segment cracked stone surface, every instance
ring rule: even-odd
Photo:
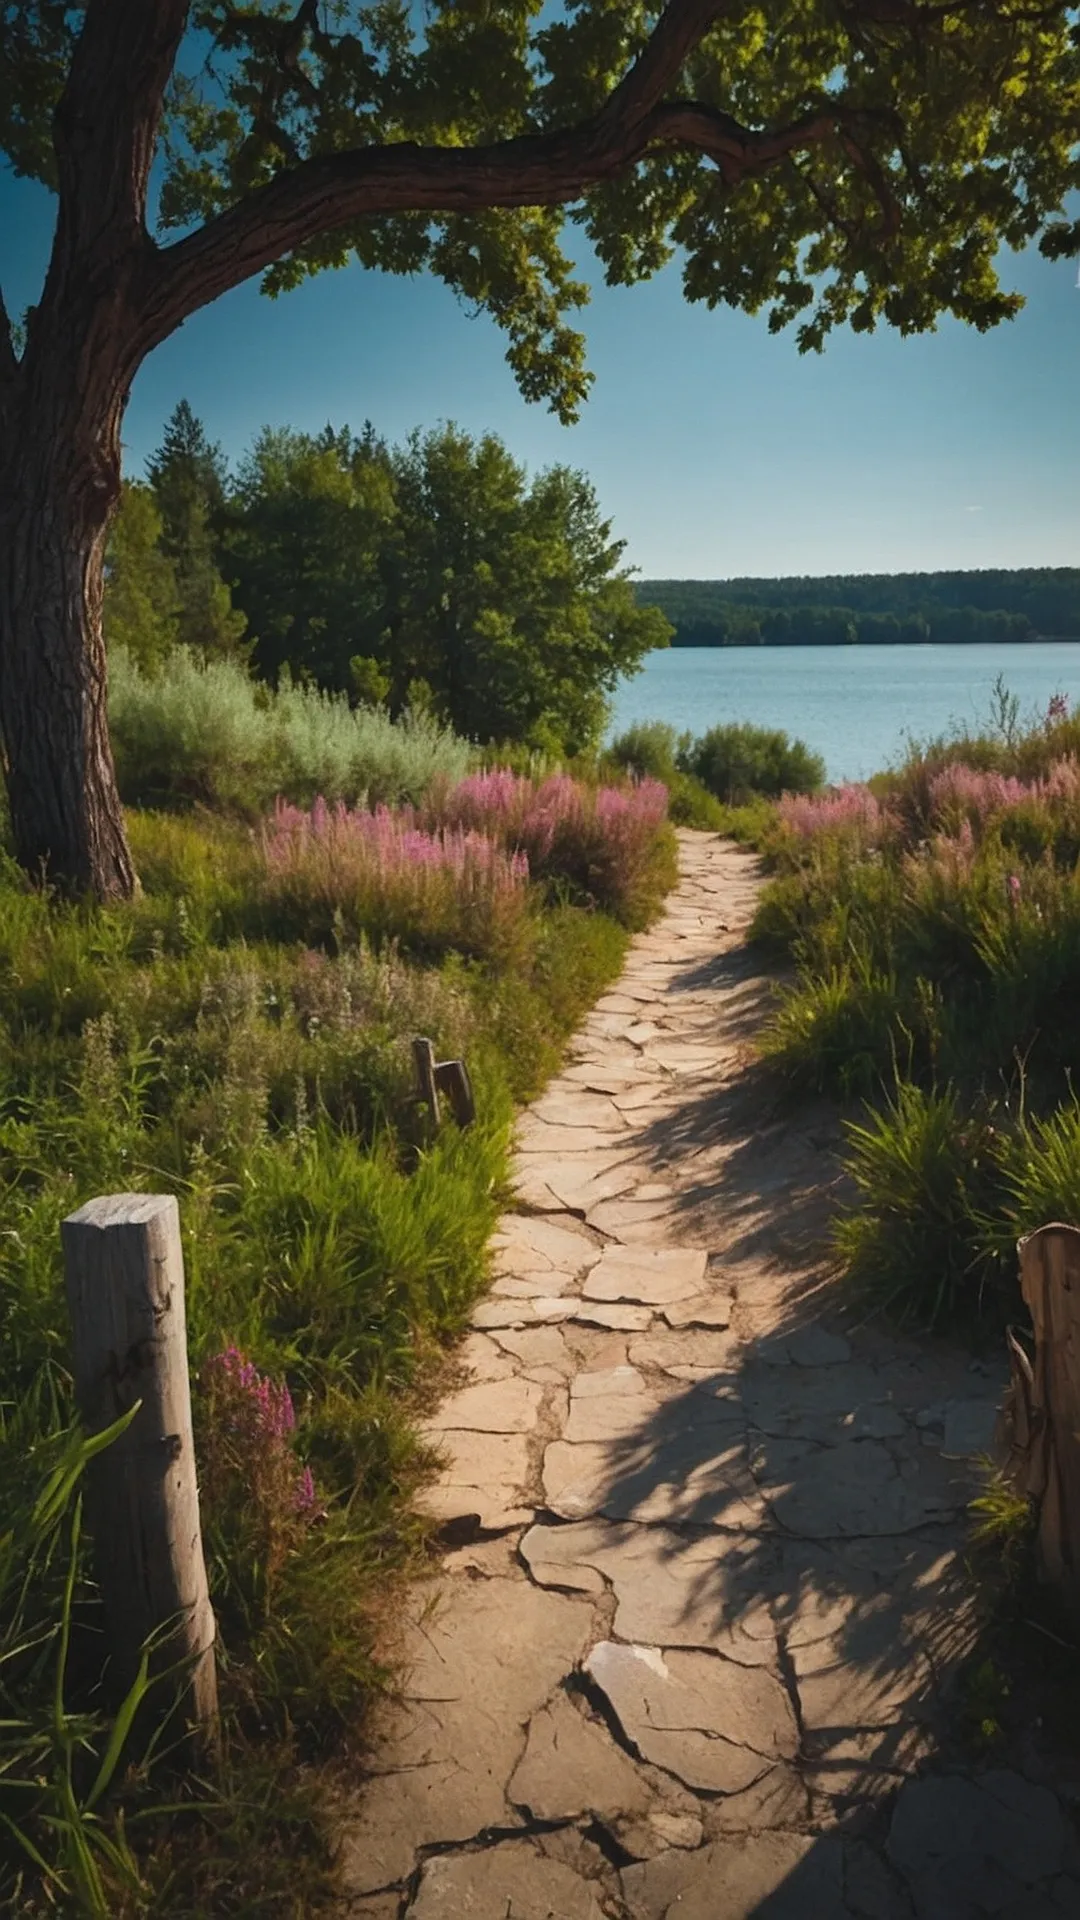
[[[744,1668],[715,1654],[604,1641],[591,1650],[585,1670],[607,1698],[625,1735],[639,1754],[678,1777],[688,1786],[722,1793],[737,1793],[762,1776],[769,1761],[794,1757],[798,1735],[790,1700],[781,1682],[764,1668]]]
[[[605,1920],[597,1895],[598,1889],[567,1866],[518,1842],[479,1852],[432,1857],[423,1867],[417,1895],[405,1910],[413,1920],[513,1920]]]
[[[975,1461],[990,1449],[1004,1369],[848,1319],[813,1249],[823,1244],[840,1127],[824,1104],[782,1117],[763,1107],[752,1049],[772,991],[744,937],[760,885],[754,858],[713,836],[682,832],[680,883],[658,925],[632,943],[621,980],[585,1021],[561,1073],[519,1125],[513,1203],[492,1240],[493,1291],[475,1308],[453,1388],[423,1425],[444,1466],[420,1502],[444,1533],[440,1575],[411,1591],[400,1641],[386,1647],[402,1673],[338,1832],[343,1920],[457,1920],[1075,1920],[1080,1913],[1080,1848],[1071,1811],[1045,1786],[1006,1769],[960,1774],[936,1757],[949,1677],[974,1645],[975,1611],[965,1574],[965,1513]]]

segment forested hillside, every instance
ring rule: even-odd
[[[675,627],[674,646],[687,646],[1008,641],[1080,637],[1080,567],[923,573],[709,580],[648,580],[637,583],[638,604],[660,608]]]

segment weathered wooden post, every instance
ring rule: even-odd
[[[1067,1608],[1080,1619],[1080,1228],[1052,1222],[1018,1241],[1022,1294],[1032,1317],[1035,1347],[1033,1362],[1013,1338],[1009,1344],[1012,1377],[1006,1423],[1011,1443],[1010,1469],[1018,1488],[1034,1501],[1037,1515],[1036,1555],[1039,1578],[1057,1590]]]
[[[419,1101],[428,1108],[431,1131],[437,1130],[441,1118],[440,1095],[445,1093],[457,1124],[464,1128],[474,1123],[476,1115],[475,1100],[468,1070],[463,1060],[436,1062],[433,1043],[424,1036],[413,1039],[412,1046]]]
[[[151,1635],[160,1639],[150,1671],[179,1668],[174,1694],[191,1744],[203,1751],[214,1743],[217,1715],[214,1627],[202,1548],[187,1359],[183,1258],[177,1203],[173,1196],[122,1194],[93,1199],[62,1222],[68,1304],[73,1332],[75,1392],[81,1416],[91,1434],[106,1428],[138,1401],[140,1410],[120,1437],[89,1464],[85,1501],[110,1645],[109,1681],[114,1696],[122,1698],[137,1676],[142,1646]]]

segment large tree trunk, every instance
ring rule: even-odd
[[[116,782],[107,726],[105,657],[101,626],[104,549],[109,519],[119,490],[118,416],[114,432],[110,407],[95,434],[88,434],[85,410],[68,425],[49,408],[44,420],[25,417],[0,453],[0,731],[16,858],[28,872],[70,895],[88,894],[100,900],[130,897],[136,885]]]

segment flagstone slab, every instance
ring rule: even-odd
[[[854,1920],[858,1913],[845,1903],[843,1847],[839,1836],[773,1831],[721,1839],[694,1854],[671,1851],[648,1862],[623,1869],[621,1880],[630,1920]]]
[[[627,1227],[636,1227],[645,1222],[667,1222],[666,1238],[670,1240],[672,1233],[671,1222],[678,1210],[678,1201],[670,1195],[650,1199],[641,1197],[640,1187],[628,1194],[600,1201],[586,1211],[588,1224],[598,1231],[617,1240]]]
[[[733,1302],[731,1294],[719,1292],[705,1292],[681,1301],[668,1302],[660,1310],[663,1318],[672,1329],[698,1327],[709,1330],[723,1330],[730,1325]]]
[[[910,1425],[893,1401],[887,1374],[853,1362],[848,1365],[795,1370],[756,1365],[745,1369],[740,1387],[751,1425],[775,1438],[799,1438],[834,1444],[846,1439],[891,1439],[910,1433]]]
[[[762,1337],[756,1343],[758,1358],[772,1366],[824,1367],[844,1364],[851,1359],[851,1343],[844,1337],[833,1333],[814,1322],[803,1327]],[[740,1286],[738,1297],[741,1305],[744,1298],[743,1290]]]
[[[496,1269],[502,1273],[523,1269],[531,1271],[547,1268],[575,1275],[597,1262],[603,1247],[585,1231],[566,1219],[563,1213],[553,1215],[521,1214],[503,1215],[491,1244],[496,1249]]]
[[[658,1211],[651,1205],[646,1205],[625,1215],[616,1228],[604,1227],[604,1209],[589,1209],[585,1216],[590,1225],[598,1226],[599,1231],[610,1232],[611,1238],[623,1247],[635,1249],[663,1248],[670,1245],[673,1238],[682,1237],[686,1230],[684,1221],[677,1211],[670,1210]]]
[[[639,1304],[662,1305],[701,1294],[708,1256],[704,1250],[668,1247],[653,1249],[607,1246],[601,1260],[591,1271],[582,1290],[585,1298],[596,1300],[626,1300]]]
[[[366,1894],[406,1880],[422,1848],[468,1841],[490,1827],[517,1824],[518,1818],[507,1804],[506,1785],[522,1751],[524,1728],[584,1652],[590,1636],[591,1607],[582,1599],[540,1589],[520,1580],[494,1579],[433,1584],[416,1590],[412,1602],[416,1625],[409,1628],[403,1653],[405,1673],[400,1707],[387,1718],[379,1767],[340,1826],[339,1857],[344,1893]]]
[[[485,1333],[470,1330],[456,1352],[455,1357],[474,1380],[494,1380],[505,1379],[516,1371],[512,1358]]]
[[[657,1799],[637,1764],[621,1749],[600,1721],[589,1717],[562,1692],[530,1719],[525,1751],[509,1782],[508,1797],[512,1805],[534,1820],[557,1821],[593,1816],[617,1825],[622,1819],[647,1815]]]
[[[622,1303],[607,1304],[577,1301],[573,1315],[573,1323],[612,1330],[643,1331],[653,1323],[654,1317],[652,1308]]]
[[[655,1116],[658,1109],[664,1110],[673,1109],[678,1103],[678,1096],[674,1091],[668,1076],[649,1078],[612,1091],[612,1105],[624,1115],[632,1118],[641,1111],[648,1110],[649,1120],[645,1123],[634,1119],[634,1124],[648,1124]]]
[[[1052,1793],[1008,1770],[992,1770],[972,1780],[955,1775],[933,1776],[906,1783],[897,1801],[887,1843],[888,1859],[904,1878],[912,1897],[917,1920],[952,1920],[952,1916],[1033,1915],[1054,1909],[1036,1905],[1039,1887],[1055,1881],[1064,1863],[1067,1834],[1059,1802]]]
[[[631,1366],[620,1366],[594,1374],[580,1373],[571,1382],[569,1415],[564,1434],[565,1440],[572,1443],[617,1440],[642,1432],[658,1412],[661,1402],[657,1395],[646,1390],[640,1375]]]
[[[541,1123],[578,1130],[582,1128],[601,1133],[617,1131],[621,1125],[626,1125],[612,1099],[605,1095],[570,1089],[550,1091],[529,1110]]]
[[[506,1379],[471,1385],[444,1399],[436,1410],[421,1423],[420,1432],[433,1435],[455,1429],[496,1434],[522,1434],[530,1432],[535,1425],[543,1395],[543,1389],[515,1374]]]
[[[585,1671],[605,1695],[625,1735],[642,1757],[676,1776],[691,1788],[721,1793],[740,1791],[762,1775],[771,1761],[796,1755],[798,1732],[788,1696],[780,1680],[763,1668],[742,1667],[715,1654],[605,1641],[594,1647],[585,1662]]]
[[[527,1439],[523,1433],[494,1433],[462,1428],[433,1433],[446,1462],[436,1483],[422,1490],[417,1501],[420,1510],[443,1526],[455,1521],[472,1520],[482,1529],[495,1530],[528,1523],[534,1516],[533,1507],[522,1497],[530,1472]],[[535,1388],[534,1383],[521,1383]]]
[[[763,1584],[774,1564],[769,1549],[739,1555],[723,1537],[693,1538],[663,1529],[591,1520],[558,1527],[538,1522],[523,1535],[519,1550],[539,1584],[598,1593],[609,1585],[617,1601],[612,1630],[621,1640],[722,1652],[742,1666],[770,1666],[776,1663],[776,1627]]]
[[[501,1329],[492,1337],[509,1365],[512,1358],[526,1368],[543,1366],[556,1369],[562,1374],[570,1375],[576,1371],[578,1362],[568,1347],[558,1326],[547,1325],[517,1330]]]
[[[976,1459],[986,1456],[993,1457],[995,1429],[999,1411],[1000,1395],[989,1398],[951,1401],[946,1405],[942,1453],[950,1459]]]
[[[505,1842],[497,1847],[462,1853],[437,1855],[424,1862],[417,1893],[406,1909],[408,1920],[508,1920],[595,1920],[605,1920],[597,1886],[565,1864],[547,1856],[526,1842]]]
[[[471,1325],[478,1330],[494,1330],[520,1328],[571,1319],[577,1304],[576,1295],[525,1297],[491,1297],[478,1303],[471,1316]]]
[[[712,1404],[706,1395],[686,1396],[695,1400],[695,1424],[667,1424],[663,1406],[651,1424],[608,1443],[553,1442],[545,1449],[543,1471],[545,1497],[550,1510],[569,1520],[598,1516],[647,1524],[677,1523],[736,1532],[762,1529],[770,1524],[767,1507],[747,1465],[745,1449],[725,1418],[717,1425],[704,1424]]]
[[[612,1108],[613,1122],[603,1129],[592,1126],[555,1125],[539,1121],[531,1121],[521,1126],[515,1137],[518,1154],[542,1155],[548,1159],[574,1155],[578,1151],[595,1153],[616,1152],[627,1145],[629,1134],[622,1117]],[[615,1132],[616,1122],[621,1131]]]
[[[916,1471],[904,1471],[884,1441],[843,1439],[834,1446],[760,1438],[750,1444],[753,1475],[779,1524],[791,1533],[810,1539],[908,1532],[957,1510],[962,1503],[958,1494],[951,1498],[930,1475],[917,1472],[919,1461],[910,1463]]]
[[[736,1337],[726,1332],[691,1328],[654,1331],[631,1342],[628,1357],[634,1366],[658,1368],[677,1378],[698,1380],[703,1374],[717,1374],[741,1389],[739,1374],[739,1358],[743,1350]]]

